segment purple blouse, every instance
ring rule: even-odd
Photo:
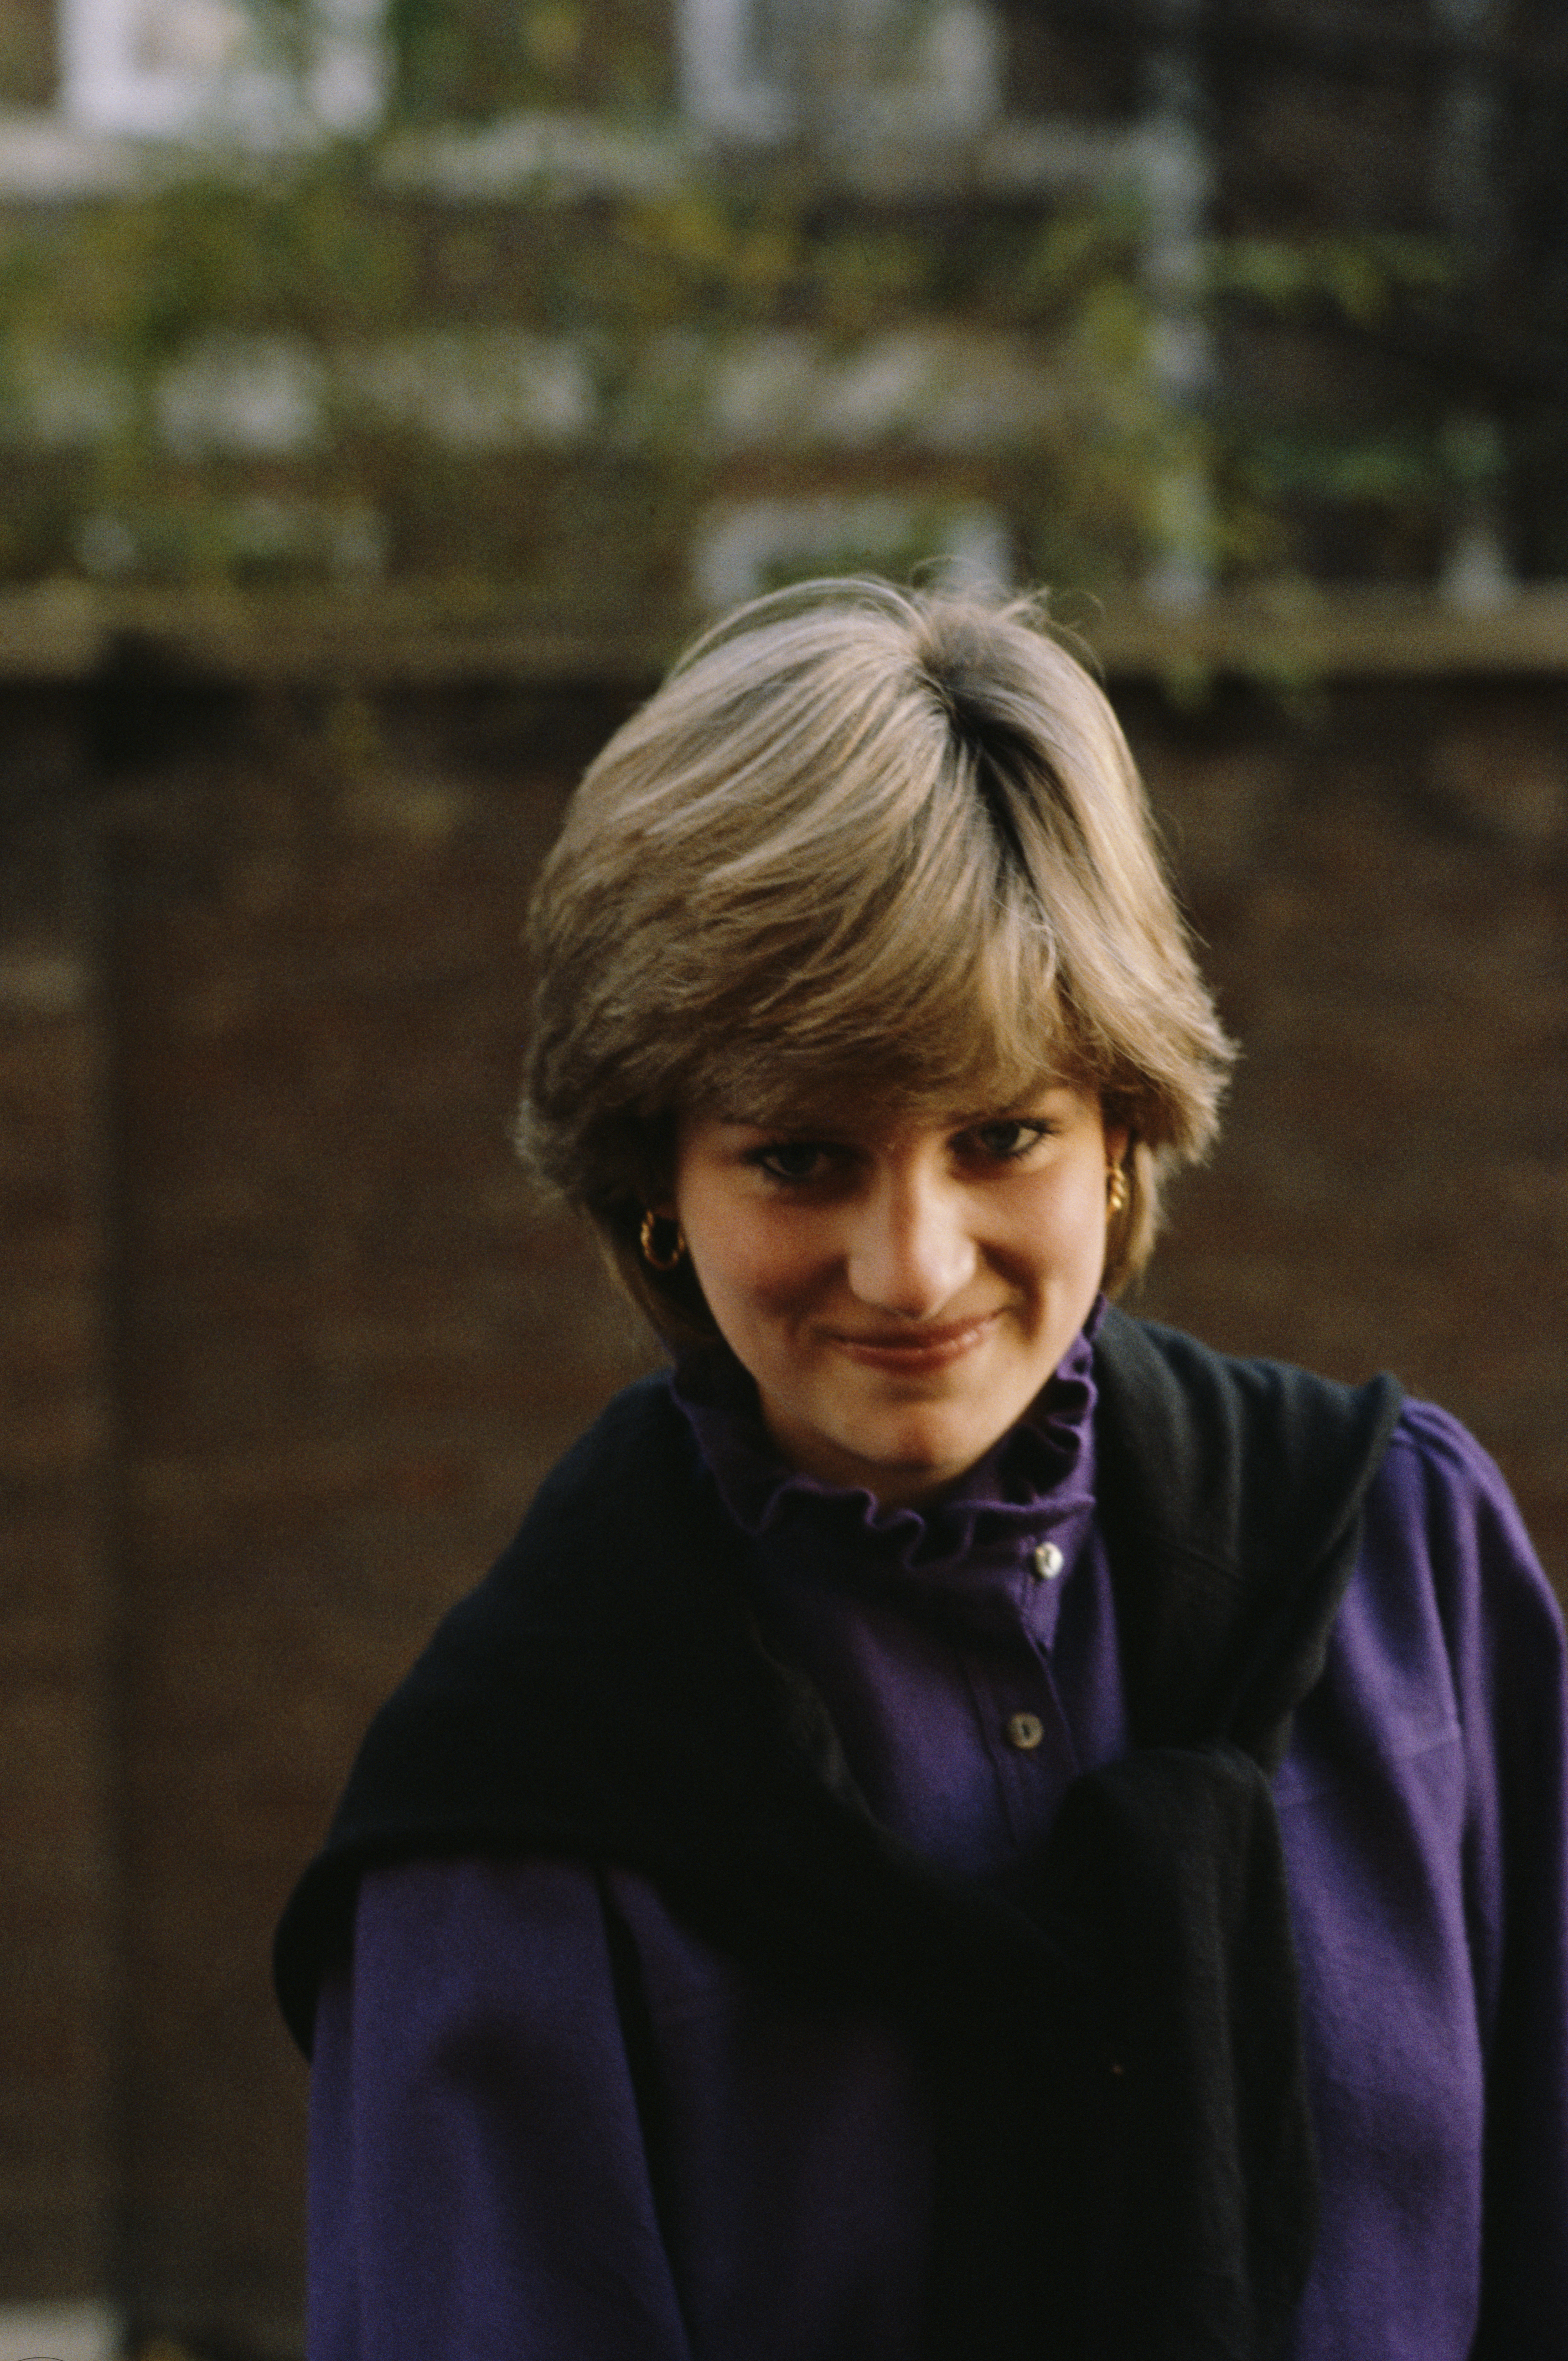
[[[686,1931],[637,1874],[576,1861],[405,1862],[363,1879],[351,1969],[323,1987],[312,2092],[310,2361],[917,2361],[932,2187],[931,2131],[916,2062],[894,2026],[870,2014],[808,2009]],[[1276,1785],[1293,1909],[1322,2190],[1322,2228],[1291,2361],[1560,2361],[1568,2349],[1568,1904],[1562,1623],[1504,1483],[1487,1456],[1445,1412],[1408,1404],[1368,1499],[1360,1562]],[[1040,1842],[1071,1778],[1124,1752],[1127,1736],[1108,1567],[1094,1510],[1091,1352],[1084,1336],[1026,1420],[935,1510],[892,1510],[782,1469],[735,1382],[685,1372],[676,1388],[723,1500],[745,1532],[762,1628],[819,1686],[872,1811],[948,1866],[1000,1881]],[[667,2103],[656,2186],[629,2058],[652,2043]]]

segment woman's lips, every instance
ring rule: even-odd
[[[912,1331],[829,1332],[830,1343],[847,1356],[869,1367],[909,1372],[936,1369],[961,1357],[987,1335],[1000,1315],[992,1312],[964,1322]]]

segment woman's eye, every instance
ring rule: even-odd
[[[970,1136],[984,1156],[998,1161],[1014,1160],[1027,1154],[1046,1134],[1047,1126],[1040,1123],[1011,1118],[1002,1119],[978,1126]]]
[[[819,1144],[805,1141],[773,1142],[755,1151],[751,1160],[774,1179],[794,1183],[800,1183],[821,1178],[827,1168],[827,1152]]]

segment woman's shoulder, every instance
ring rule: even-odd
[[[732,1580],[735,1541],[699,1468],[694,1440],[663,1378],[646,1378],[618,1397],[543,1484],[519,1532],[476,1589],[455,1604],[367,1731],[326,1841],[287,1903],[273,1951],[280,2001],[301,2046],[309,2045],[318,1979],[346,1946],[360,1874],[396,1860],[530,1853],[664,1862],[696,1789],[709,1821],[745,1814],[740,1768],[749,1748],[763,1755],[778,1710],[772,1668],[752,1644],[741,1585]],[[738,1769],[731,1788],[707,1794],[700,1767],[720,1756]]]
[[[1453,1560],[1454,1568],[1481,1579],[1502,1578],[1552,1597],[1509,1485],[1491,1454],[1455,1415],[1433,1401],[1407,1397],[1392,1433],[1385,1460],[1369,1491],[1366,1506],[1368,1523],[1381,1535],[1399,1534],[1431,1561]]]
[[[1108,1314],[1097,1346],[1097,1375],[1112,1375],[1136,1411],[1128,1422],[1142,1444],[1153,1406],[1161,1394],[1198,1425],[1200,1446],[1182,1436],[1184,1449],[1210,1460],[1222,1448],[1265,1470],[1271,1489],[1278,1487],[1281,1469],[1294,1469],[1307,1496],[1324,1491],[1326,1466],[1346,1452],[1364,1471],[1364,1516],[1381,1539],[1427,1556],[1462,1560],[1472,1574],[1518,1580],[1552,1608],[1555,1603],[1507,1481],[1493,1456],[1456,1416],[1433,1401],[1409,1396],[1387,1375],[1352,1387],[1279,1360],[1222,1353],[1181,1331],[1114,1312]],[[1159,1411],[1169,1425],[1174,1416],[1161,1402]]]
[[[1509,1499],[1507,1484],[1493,1456],[1457,1416],[1435,1401],[1407,1395],[1390,1443],[1390,1449],[1411,1457],[1430,1473],[1434,1481],[1459,1493]]]
[[[1406,1400],[1365,1501],[1356,1565],[1335,1622],[1321,1684],[1299,1712],[1296,1740],[1279,1785],[1280,1801],[1295,1800],[1354,1766],[1380,1762],[1395,1784],[1410,1777],[1408,1766],[1451,1744],[1464,1762],[1466,1792],[1494,1787],[1504,1757],[1521,1747],[1527,1756],[1554,1745],[1564,1707],[1563,1618],[1507,1483],[1490,1455],[1453,1414],[1428,1400]]]
[[[1508,1482],[1492,1455],[1457,1417],[1434,1402],[1411,1398],[1405,1401],[1365,1506],[1361,1585],[1390,1597],[1418,1587],[1431,1594],[1455,1662],[1489,1669],[1493,1682],[1514,1662],[1560,1664],[1563,1647],[1563,1615]]]
[[[1223,1354],[1181,1331],[1129,1315],[1113,1307],[1106,1312],[1094,1340],[1102,1454],[1138,1497],[1141,1521],[1188,1535],[1201,1530],[1210,1551],[1234,1549],[1215,1523],[1249,1528],[1255,1544],[1258,1527],[1273,1520],[1285,1536],[1325,1515],[1332,1525],[1358,1499],[1387,1445],[1404,1396],[1394,1379],[1380,1376],[1359,1387],[1345,1386],[1286,1362]]]

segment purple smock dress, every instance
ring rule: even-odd
[[[918,2361],[933,2182],[931,2128],[916,2059],[893,2024],[789,2001],[682,1926],[642,1877],[588,1861],[466,1859],[400,1862],[363,1877],[351,1964],[322,1988],[312,2084],[310,2361]],[[1323,2205],[1319,2248],[1294,2333],[1293,2361],[1564,2361],[1568,2352],[1568,1905],[1563,1625],[1507,1488],[1486,1454],[1442,1411],[1409,1403],[1368,1497],[1359,1563],[1275,1786],[1290,1893]],[[936,1509],[890,1510],[782,1467],[738,1381],[674,1381],[722,1500],[743,1532],[762,1628],[818,1685],[872,1811],[912,1844],[976,1879],[1003,1878],[1044,1838],[1069,1781],[1124,1752],[1127,1736],[1112,1587],[1094,1504],[1093,1378],[1086,1334],[1022,1423]],[[652,2039],[671,2105],[656,2207],[628,2046]]]

